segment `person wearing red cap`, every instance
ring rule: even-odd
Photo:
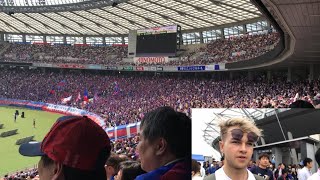
[[[106,176],[104,166],[107,159],[110,155],[111,147],[109,138],[106,132],[97,124],[92,120],[85,116],[84,117],[74,116],[64,116],[59,118],[45,137],[42,142],[31,142],[23,144],[19,147],[19,154],[26,156],[42,156],[38,164],[38,171],[41,180],[105,180]]]
[[[139,131],[140,140],[137,148],[142,169],[148,173],[138,176],[136,180],[184,180],[191,179],[191,119],[183,113],[177,112],[170,107],[161,107],[148,113],[145,116],[142,120],[140,126],[140,133]]]

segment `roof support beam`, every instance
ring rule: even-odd
[[[202,8],[201,9],[201,10],[206,11],[210,13],[214,14],[227,18],[235,21],[239,21],[239,20],[232,17],[227,16],[223,14],[212,11]],[[192,7],[196,9],[199,9],[199,7],[194,5],[187,2],[182,2],[179,0],[173,0],[179,2]]]
[[[14,16],[10,16],[13,18],[22,23],[28,28],[32,29],[40,34],[43,34],[43,32],[39,31],[30,25],[22,21],[18,18]]]
[[[105,9],[99,8],[99,9],[111,14],[119,17],[130,22],[131,20],[125,18],[118,14],[114,14],[113,12],[107,11]],[[147,28],[145,25],[135,22],[134,23],[139,25],[145,28]]]
[[[67,25],[63,24],[60,22],[42,13],[38,13],[44,16],[53,21],[54,21],[64,27],[67,27]],[[68,26],[68,28],[77,33],[78,33],[78,34],[83,36],[84,34],[75,30]]]
[[[68,17],[59,13],[55,13],[58,14],[63,17],[77,24],[81,27],[81,25],[94,32],[97,34],[102,36],[102,34],[101,33],[94,30],[87,26],[87,25],[79,23]]]
[[[125,29],[129,31],[130,29],[124,26],[123,26],[120,24],[116,22],[109,19],[107,19],[104,17],[100,15],[95,13],[96,12],[87,11],[86,9],[86,12],[88,12],[99,17],[108,21],[109,21],[116,26],[120,26]]]
[[[103,25],[102,24],[97,22],[85,17],[84,16],[79,14],[76,12],[70,12],[75,14],[77,14],[75,15],[81,16],[81,17],[90,21],[93,21],[96,25],[98,23],[99,25],[100,26],[101,26],[110,31],[116,34],[121,35],[119,33]],[[91,12],[85,11],[87,12],[92,14]],[[94,15],[96,16],[97,15],[93,14]]]
[[[213,0],[208,0],[215,4],[220,4],[228,6],[236,9],[244,11],[250,13],[260,16],[262,15],[258,13],[253,11],[250,11],[246,9],[239,7],[229,4],[225,3],[221,1]]]
[[[21,33],[23,32],[19,30],[13,26],[9,23],[5,21],[3,21],[0,17],[0,21],[2,21],[5,25],[9,26],[14,29],[20,33]]]
[[[149,0],[144,0],[150,3],[152,3],[167,9],[169,9],[178,13],[179,14],[182,12],[175,9],[168,7],[165,6],[161,4],[154,2],[153,2]],[[190,14],[186,13],[185,14],[186,16],[190,16],[191,17],[205,22],[213,25],[218,25],[214,23],[203,19],[201,19]]]
[[[145,19],[147,18],[143,16],[131,11],[129,11],[126,9],[122,8],[118,6],[115,7],[117,8],[132,14],[136,16],[138,16],[146,20],[147,21],[149,20]],[[150,21],[151,21],[162,26],[165,26],[163,24],[154,20],[150,19]]]
[[[47,26],[54,30],[55,31],[61,34],[63,34],[63,33],[57,30],[53,27],[51,25],[45,24],[45,23],[38,20],[39,19],[34,18],[29,15],[27,14],[29,13],[21,13],[24,15],[36,21],[45,26]]]
[[[166,15],[161,14],[157,12],[149,10],[149,9],[136,5],[131,2],[126,2],[131,5],[142,9],[147,11],[158,15],[162,17],[166,16]],[[179,22],[181,26],[183,23],[183,25],[190,26],[194,28],[198,28],[197,27],[190,25],[187,24],[181,21],[175,19],[171,17],[167,16],[169,18],[167,19],[170,19],[174,21]]]

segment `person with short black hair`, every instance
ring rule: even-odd
[[[269,156],[269,155],[265,153],[264,153],[260,155],[259,156],[259,165],[252,168],[249,170],[254,174],[256,174],[263,177],[264,179],[268,179],[272,180],[274,179],[273,177],[273,173],[268,167],[270,166],[269,159],[270,161]]]
[[[287,179],[288,174],[288,170],[286,168],[282,170],[282,174],[276,179],[278,180],[287,180],[288,178]]]
[[[191,119],[183,113],[178,112],[170,107],[161,107],[146,114],[141,122],[139,135],[140,137],[140,141],[137,148],[142,169],[149,173],[138,176],[136,180],[144,180],[148,179],[157,180],[159,179],[164,180],[182,180],[191,179]]]
[[[307,157],[307,158],[304,159],[303,162],[304,167],[299,171],[298,175],[298,179],[301,180],[307,180],[312,174],[310,170],[313,166],[313,160]]]
[[[117,154],[112,154],[107,160],[105,166],[106,173],[107,179],[108,180],[113,180],[115,175],[117,175],[118,172],[120,167],[120,163],[127,160],[127,158],[121,157]]]
[[[74,116],[62,116],[56,121],[41,143],[39,142],[29,142],[21,145],[19,149],[19,154],[26,156],[41,156],[41,159],[38,164],[38,171],[41,180],[92,180],[105,180],[106,176],[104,166],[107,159],[110,155],[111,147],[109,138],[106,132],[97,123],[85,116],[84,117]]]
[[[143,169],[142,171],[141,164],[139,162],[135,161],[134,161],[128,160],[130,161],[122,161],[119,165],[119,170],[116,176],[115,175],[115,180],[133,180],[139,175],[146,173]]]
[[[315,155],[315,159],[319,167],[319,168],[316,173],[315,173],[307,179],[310,180],[319,180],[320,178],[320,148],[316,151]]]

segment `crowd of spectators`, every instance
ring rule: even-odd
[[[82,46],[76,45],[72,46],[64,45],[38,44],[10,44],[10,46],[0,57],[1,61],[35,62],[46,63],[67,63],[90,64],[117,65],[133,65],[133,62],[123,61],[123,58],[126,58],[128,53],[128,46],[106,46],[102,47],[90,46]],[[211,41],[205,46],[184,55],[178,60],[171,61],[164,63],[167,65],[186,65],[209,64],[223,62],[232,62],[250,59],[257,57],[273,49],[280,39],[280,35],[276,32],[268,32],[264,33],[251,35],[247,34],[238,36],[230,37],[226,39],[219,39]],[[149,63],[138,64],[141,65],[154,65],[159,64],[163,65],[163,62],[161,63]]]
[[[183,57],[182,57],[180,61],[172,61],[168,63],[171,65],[192,65],[203,64],[224,63],[240,61],[244,60],[248,60],[262,55],[273,49],[278,43],[280,39],[279,33],[275,32],[266,32],[268,33],[257,34],[251,35],[247,34],[239,36],[231,37],[227,39],[220,39],[214,40],[208,43],[206,47],[202,47],[196,50],[191,52]]]
[[[73,45],[75,46],[62,45],[40,44],[10,44],[10,46],[1,56],[1,60],[4,61],[30,62],[49,63],[68,63],[91,64],[95,64],[116,65],[122,63],[122,59],[128,55],[127,46],[105,46],[101,47],[93,46],[81,46]]]
[[[0,82],[0,88],[1,92],[0,97],[5,98],[28,100],[58,104],[63,104],[62,99],[72,96],[71,100],[66,103],[67,105],[84,109],[97,114],[104,118],[106,123],[106,127],[117,126],[140,121],[144,113],[154,108],[166,105],[172,107],[178,111],[191,115],[190,108],[263,108],[284,108],[289,106],[293,102],[298,99],[313,102],[314,97],[319,93],[320,82],[316,80],[312,81],[286,82],[285,77],[274,78],[269,83],[264,76],[257,77],[251,81],[246,77],[233,80],[215,80],[214,78],[163,76],[143,76],[135,74],[127,75],[123,74],[111,75],[106,75],[95,73],[65,72],[64,73],[54,72],[41,72],[37,70],[7,70],[3,69],[0,73],[1,77]],[[84,94],[87,90],[89,102],[83,102]]]

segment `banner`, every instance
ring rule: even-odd
[[[137,66],[136,69],[138,71],[144,71],[144,67],[142,66]]]
[[[205,70],[205,66],[184,66],[182,67],[177,67],[177,70],[180,71],[204,71]]]
[[[105,66],[105,69],[108,70],[117,70],[118,69],[117,66]]]
[[[141,63],[150,64],[164,64],[168,62],[169,62],[168,57],[137,57],[133,58],[135,64],[143,64]]]
[[[79,69],[84,69],[87,67],[85,65],[77,64],[56,64],[56,67],[62,68],[66,68]]]
[[[102,69],[101,65],[98,65],[90,64],[86,66],[88,67],[86,68],[91,69]]]
[[[133,67],[131,66],[125,66],[124,65],[123,70],[132,71],[133,71]]]
[[[153,34],[170,33],[176,33],[177,31],[177,25],[173,25],[171,26],[155,27],[147,29],[143,29],[137,30],[137,35],[148,35]]]

